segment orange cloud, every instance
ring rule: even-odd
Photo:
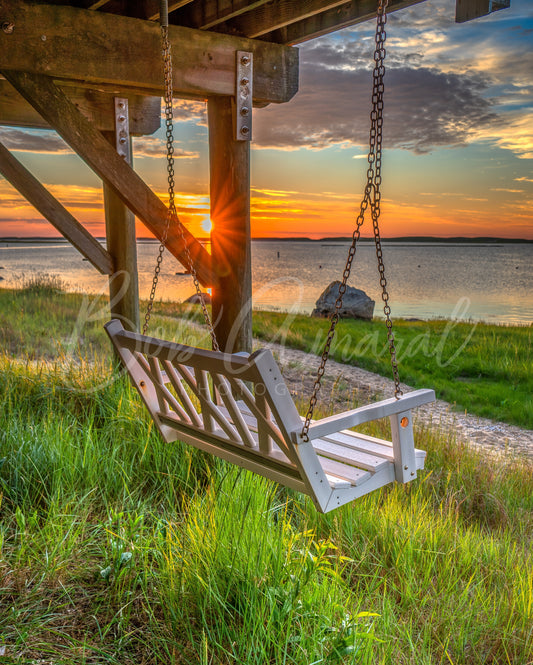
[[[426,193],[419,201],[402,202],[385,199],[382,204],[380,226],[383,237],[415,235],[448,236],[488,236],[533,238],[533,229],[531,223],[531,203],[518,196],[513,200],[507,199],[472,197],[454,193],[454,203],[450,206],[450,198]],[[264,190],[254,190],[252,194],[252,234],[256,237],[286,237],[305,236],[315,238],[330,236],[348,236],[352,234],[358,209],[352,195],[326,194],[283,192],[276,198],[269,189],[266,196]],[[362,236],[372,236],[372,225],[369,213],[362,228]]]
[[[468,196],[458,193],[424,193],[415,200],[403,201],[384,199],[382,204],[381,229],[384,237],[411,235],[454,236],[488,236],[533,238],[532,210],[533,201],[522,193],[498,188],[489,191],[489,198]],[[253,188],[251,201],[252,237],[307,237],[348,236],[352,234],[359,205],[351,194],[304,192]],[[0,236],[55,236],[58,232],[6,182],[0,180]],[[105,236],[105,226],[101,188],[53,185],[48,188],[94,236]],[[196,237],[205,237],[211,227],[209,198],[205,195],[177,192],[176,197],[180,219]],[[368,214],[361,235],[372,236],[372,224]],[[145,226],[137,222],[137,236],[151,237]],[[157,195],[166,202],[166,193],[160,190]]]

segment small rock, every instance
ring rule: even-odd
[[[343,304],[340,313],[341,318],[350,318],[372,320],[375,303],[365,292],[348,285],[343,300]],[[316,302],[314,310],[310,316],[327,318],[332,314],[335,309],[335,303],[338,296],[339,286],[342,282],[336,281],[330,284],[324,291]]]
[[[201,300],[203,300],[205,304],[211,304],[212,300],[210,294],[202,292],[200,297],[198,294],[194,294],[185,300],[184,303],[195,304],[201,304]]]

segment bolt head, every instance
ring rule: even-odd
[[[244,125],[241,129],[241,134],[246,135],[250,132],[249,127],[245,126]]]
[[[124,137],[120,137],[119,142],[121,144],[125,144],[126,142],[126,138]]]
[[[249,83],[249,79],[245,77],[243,77],[240,81],[240,85],[243,86],[247,86]]]
[[[250,57],[246,55],[245,55],[241,57],[241,64],[244,65],[248,65],[250,62]]]
[[[240,112],[242,116],[248,116],[249,114],[249,108],[247,107],[242,107]]]

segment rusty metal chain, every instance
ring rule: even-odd
[[[308,433],[321,386],[321,383],[329,357],[331,346],[339,319],[345,293],[362,227],[367,209],[370,205],[372,219],[382,294],[392,368],[395,385],[395,395],[397,399],[401,394],[400,383],[390,314],[389,297],[385,275],[379,228],[381,193],[382,144],[384,79],[385,69],[384,62],[386,55],[385,43],[388,0],[379,0],[378,4],[375,40],[371,121],[369,136],[369,143],[367,181],[356,222],[351,244],[335,304],[335,308],[330,320],[330,325],[304,423],[301,435],[303,441],[309,441]]]
[[[142,334],[146,336],[150,321],[164,253],[172,216],[173,201],[174,173],[173,144],[172,113],[172,66],[170,48],[170,44],[168,38],[168,25],[161,24],[162,53],[164,69],[165,91],[165,117],[167,148],[167,165],[169,200],[169,204],[166,216],[166,222],[160,242],[149,299],[143,325]]]
[[[218,351],[219,347],[211,318],[207,309],[203,293],[202,293],[187,239],[186,240],[183,226],[179,220],[175,203],[175,190],[173,115],[172,59],[170,42],[168,36],[168,21],[163,21],[161,25],[162,50],[164,69],[165,95],[165,118],[167,162],[168,204],[165,227],[162,234],[147,308],[142,332],[146,336],[153,307],[155,295],[160,274],[164,251],[171,223],[177,226],[183,244],[187,267],[193,279],[194,285],[201,305],[202,311],[212,342],[213,349]]]
[[[378,266],[387,331],[392,372],[395,386],[394,394],[397,399],[402,395],[396,353],[394,335],[392,328],[391,312],[380,236],[379,223],[381,199],[382,170],[382,154],[384,95],[384,83],[386,51],[385,47],[387,18],[386,11],[388,0],[384,0],[382,4],[382,11],[378,13],[375,41],[376,46],[374,55],[375,65],[373,75],[373,86],[371,119],[369,165],[371,166],[370,153],[374,152],[374,162],[373,187],[374,197],[371,207],[371,213]]]

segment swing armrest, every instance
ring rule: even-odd
[[[317,439],[366,422],[405,412],[424,404],[435,401],[435,394],[433,390],[427,389],[421,389],[401,396],[399,399],[391,398],[354,409],[346,412],[321,419],[311,423],[308,433],[309,440]],[[301,429],[290,431],[291,439],[295,444],[302,443]]]

